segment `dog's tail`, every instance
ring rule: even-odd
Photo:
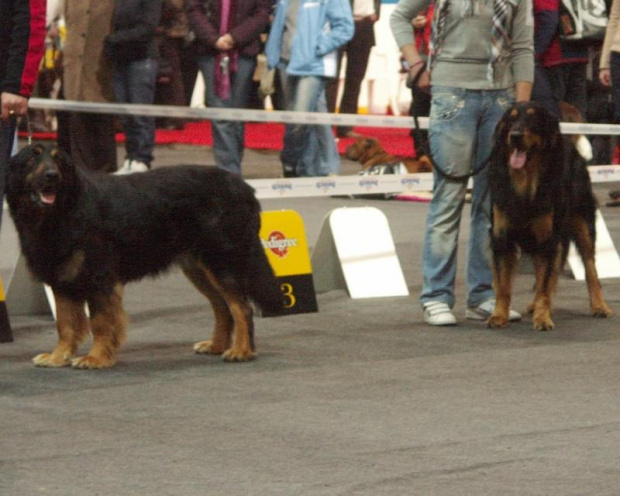
[[[279,284],[262,246],[258,243],[251,256],[250,271],[251,276],[249,283],[248,291],[251,298],[266,314],[273,315],[277,315],[282,313],[284,308],[284,297]]]

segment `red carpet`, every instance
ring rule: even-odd
[[[156,130],[156,144],[184,144],[200,146],[207,145],[212,145],[210,122],[204,121],[202,122],[189,122],[183,131]],[[414,153],[412,140],[407,129],[389,128],[354,128],[358,133],[378,138],[387,152],[397,156],[406,157],[412,157]],[[276,150],[281,149],[284,129],[283,124],[271,123],[248,123],[246,127],[246,148]],[[339,151],[342,155],[348,147],[354,140],[350,138],[339,139]],[[52,140],[56,138],[55,133],[35,133],[33,137],[36,140]],[[125,136],[121,133],[117,135],[117,142],[122,142]],[[26,133],[20,133],[20,137],[25,137]]]

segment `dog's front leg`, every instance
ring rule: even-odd
[[[540,331],[553,330],[555,325],[551,317],[552,296],[557,286],[562,256],[559,244],[551,256],[544,254],[536,254],[533,258],[536,282],[535,285],[536,289],[533,304],[531,305],[533,309],[533,325],[535,330]]]
[[[77,358],[72,361],[72,367],[82,369],[96,369],[112,367],[116,362],[116,352],[125,340],[127,320],[122,304],[123,288],[122,284],[117,284],[112,294],[99,294],[88,300],[91,316],[91,328],[93,335],[93,346],[86,356]]]
[[[88,319],[85,312],[85,302],[81,300],[73,300],[61,295],[54,291],[57,319],[58,342],[54,350],[50,353],[46,353],[40,354],[33,358],[34,364],[40,367],[62,367],[71,365],[71,361],[78,347],[87,335],[89,330]]]
[[[511,291],[513,278],[517,265],[517,252],[515,246],[506,245],[501,248],[495,248],[493,255],[493,270],[494,288],[496,296],[496,303],[494,311],[487,321],[486,326],[492,328],[506,328],[509,324],[509,315],[511,300]]]

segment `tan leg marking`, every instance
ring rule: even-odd
[[[54,350],[50,353],[46,353],[40,354],[33,358],[33,363],[40,367],[62,367],[71,365],[71,361],[78,347],[84,340],[88,334],[89,330],[89,323],[84,309],[85,301],[74,301],[58,294],[55,291],[54,295],[57,315],[57,323],[58,341]]]
[[[226,302],[215,285],[212,284],[203,266],[191,257],[186,257],[180,262],[184,273],[199,291],[208,298],[211,304],[215,319],[215,325],[212,334],[211,340],[198,342],[193,347],[196,353],[220,355],[224,353],[231,345],[234,325],[233,318]]]
[[[556,288],[560,270],[560,265],[562,257],[560,247],[558,246],[550,268],[547,258],[537,255],[533,256],[534,260],[536,283],[536,288],[533,306],[533,325],[534,329],[539,331],[552,330],[555,326],[551,317],[552,295]]]
[[[125,340],[126,336],[126,328],[128,320],[122,305],[123,287],[119,282],[111,294],[107,295],[99,295],[88,302],[91,315],[91,327],[93,335],[93,346],[87,355],[73,360],[72,367],[81,369],[96,369],[112,367],[116,362],[116,352]]]
[[[586,222],[581,218],[576,218],[571,221],[571,226],[577,248],[581,256],[585,268],[586,278],[590,299],[591,311],[593,316],[598,317],[608,317],[613,313],[605,301],[602,294],[602,289],[596,268],[595,259],[595,247]]]
[[[211,286],[216,289],[221,298],[226,302],[234,323],[234,335],[232,346],[223,352],[223,358],[227,361],[247,361],[252,360],[255,356],[252,339],[253,333],[253,311],[251,306],[244,296],[226,288],[221,284],[213,273],[204,265],[200,264]]]

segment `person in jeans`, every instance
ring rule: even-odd
[[[353,37],[354,24],[349,0],[280,0],[277,4],[265,51],[269,68],[278,68],[287,110],[303,112],[327,112],[325,86],[328,78],[336,77],[338,49]],[[323,125],[290,124],[286,126],[282,152],[280,157],[285,177],[308,176],[323,176],[340,173],[340,159],[331,126]]]
[[[431,104],[429,134],[431,154],[437,166],[445,173],[455,176],[466,176],[486,161],[492,148],[493,135],[498,121],[513,102],[529,100],[534,76],[533,40],[533,18],[530,1],[524,0],[489,0],[478,2],[467,0],[439,0],[435,3],[429,58],[426,64],[416,49],[411,20],[428,6],[429,0],[401,0],[393,11],[390,21],[393,34],[414,80],[422,70],[417,83],[421,88],[431,88]],[[447,178],[434,168],[434,193],[428,213],[423,254],[423,284],[420,300],[424,310],[424,321],[431,325],[456,325],[456,319],[452,312],[455,302],[455,286],[459,229],[467,186],[467,178],[459,180]],[[486,319],[493,313],[495,303],[490,262],[490,204],[487,183],[487,167],[473,177],[471,220],[466,277],[467,303],[466,318],[479,320]],[[511,309],[510,320],[517,320],[522,317]]]
[[[271,0],[187,0],[187,12],[190,25],[196,36],[195,42],[199,54],[198,65],[205,82],[207,107],[222,108],[247,108],[257,57],[261,50],[260,36],[268,25],[271,6]],[[244,148],[245,126],[244,121],[235,121],[213,120],[212,125],[214,158],[218,167],[240,175]]]
[[[162,0],[115,0],[112,32],[104,39],[104,52],[113,65],[113,85],[115,97],[119,103],[152,104],[154,100],[159,56],[156,35],[161,16]],[[155,117],[126,114],[121,118],[125,135],[126,158],[122,167],[115,174],[126,174],[148,171],[151,167],[155,142]]]

